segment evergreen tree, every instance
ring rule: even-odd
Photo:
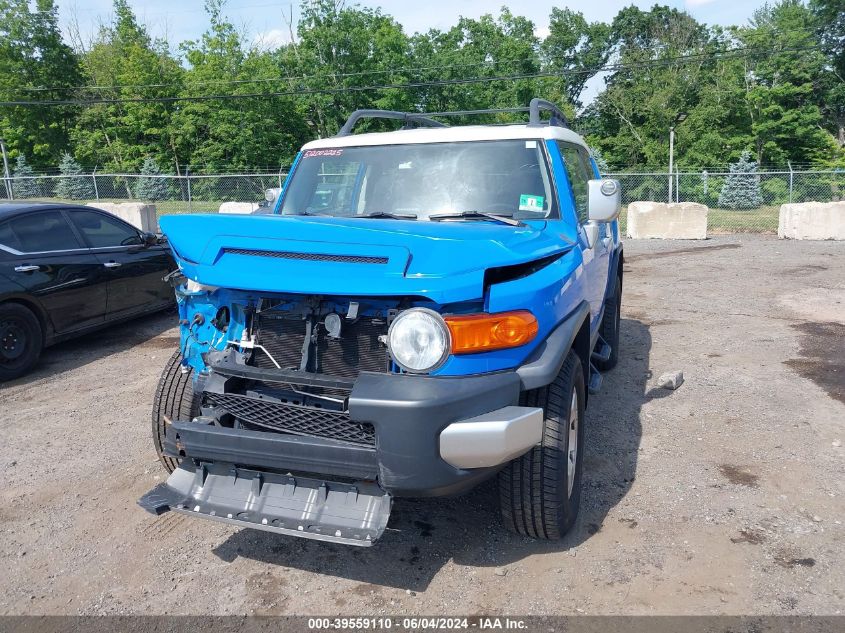
[[[69,153],[65,152],[62,157],[59,167],[60,173],[63,178],[59,178],[55,188],[55,196],[60,199],[82,201],[91,199],[95,197],[95,193],[92,179],[86,176],[82,176],[82,169],[79,164]]]
[[[16,199],[32,198],[38,196],[38,188],[36,182],[30,178],[34,175],[33,171],[26,161],[24,154],[19,154],[16,161],[13,183],[13,192]]]
[[[757,173],[757,163],[751,159],[750,151],[744,151],[738,162],[730,165],[730,173],[725,180],[718,199],[718,207],[732,209],[754,209],[760,207],[763,203],[760,187],[759,177]]]
[[[598,169],[601,176],[603,177],[610,172],[610,168],[606,160],[603,156],[600,150],[593,148],[591,152],[592,153],[592,157]]]
[[[141,176],[138,180],[135,190],[135,196],[139,199],[153,201],[166,199],[170,192],[170,188],[168,179],[161,176],[161,171],[158,165],[152,157],[146,157],[141,170]]]

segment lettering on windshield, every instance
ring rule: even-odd
[[[328,148],[326,149],[308,150],[303,153],[303,158],[322,157],[335,157],[342,156],[343,152],[343,149],[336,148],[334,149]]]

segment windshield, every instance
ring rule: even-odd
[[[424,220],[439,215],[469,213],[488,213],[525,219],[549,217],[556,212],[547,163],[542,148],[542,140],[515,140],[348,147],[304,151],[286,192],[282,208],[284,215],[309,214],[348,217],[389,214],[404,218]]]

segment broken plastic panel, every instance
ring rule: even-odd
[[[157,485],[137,502],[148,511],[157,515],[169,510],[212,520],[289,535],[359,546],[369,546],[382,535],[387,524],[392,504],[391,496],[372,482],[339,483],[239,468],[229,464],[200,464],[195,470],[192,464],[183,464],[172,473],[166,483]]]

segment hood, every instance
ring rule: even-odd
[[[318,294],[352,296],[425,296],[440,304],[482,298],[484,273],[489,268],[520,264],[568,250],[567,242],[544,231],[545,221],[517,227],[489,222],[440,222],[296,216],[247,215],[167,215],[159,222],[186,277],[207,285],[265,292]]]

